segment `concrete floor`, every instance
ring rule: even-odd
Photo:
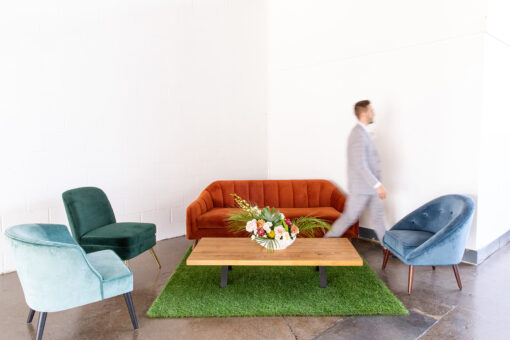
[[[510,258],[510,245],[505,246],[479,266],[461,264],[459,268],[464,288],[459,292],[451,267],[439,267],[434,271],[428,267],[416,267],[413,295],[407,295],[407,281],[408,267],[392,256],[385,271],[381,271],[382,253],[379,244],[355,239],[354,245],[380,277],[405,305],[411,313],[407,316],[331,317],[206,318],[202,319],[148,319],[145,313],[164,285],[191,243],[183,237],[160,241],[155,248],[163,267],[160,272],[148,251],[130,262],[130,266],[134,274],[134,286],[133,299],[140,327],[139,331],[133,331],[128,312],[122,296],[67,311],[49,314],[46,323],[44,339],[273,339],[476,339],[510,339],[510,317],[508,313],[510,301],[510,273],[508,269]],[[0,275],[0,339],[30,339],[34,337],[38,314],[31,325],[25,323],[28,311],[16,273]]]

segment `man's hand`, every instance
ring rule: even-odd
[[[381,186],[378,186],[376,190],[379,198],[382,200],[384,200],[385,199],[387,194],[386,190],[383,185],[379,185]]]

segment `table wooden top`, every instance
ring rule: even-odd
[[[294,243],[284,250],[269,251],[249,238],[202,238],[192,252],[186,261],[187,265],[219,265],[224,266],[228,265],[265,266],[363,266],[363,261],[349,240],[345,238],[298,238]]]

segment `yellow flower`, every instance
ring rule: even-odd
[[[274,238],[275,237],[275,233],[274,230],[270,230],[272,231],[266,235],[270,238]]]

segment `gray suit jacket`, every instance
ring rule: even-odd
[[[348,142],[348,186],[351,194],[367,194],[372,195],[376,194],[375,184],[380,180],[381,170],[379,158],[374,144],[371,137],[365,129],[357,123],[349,135]]]

